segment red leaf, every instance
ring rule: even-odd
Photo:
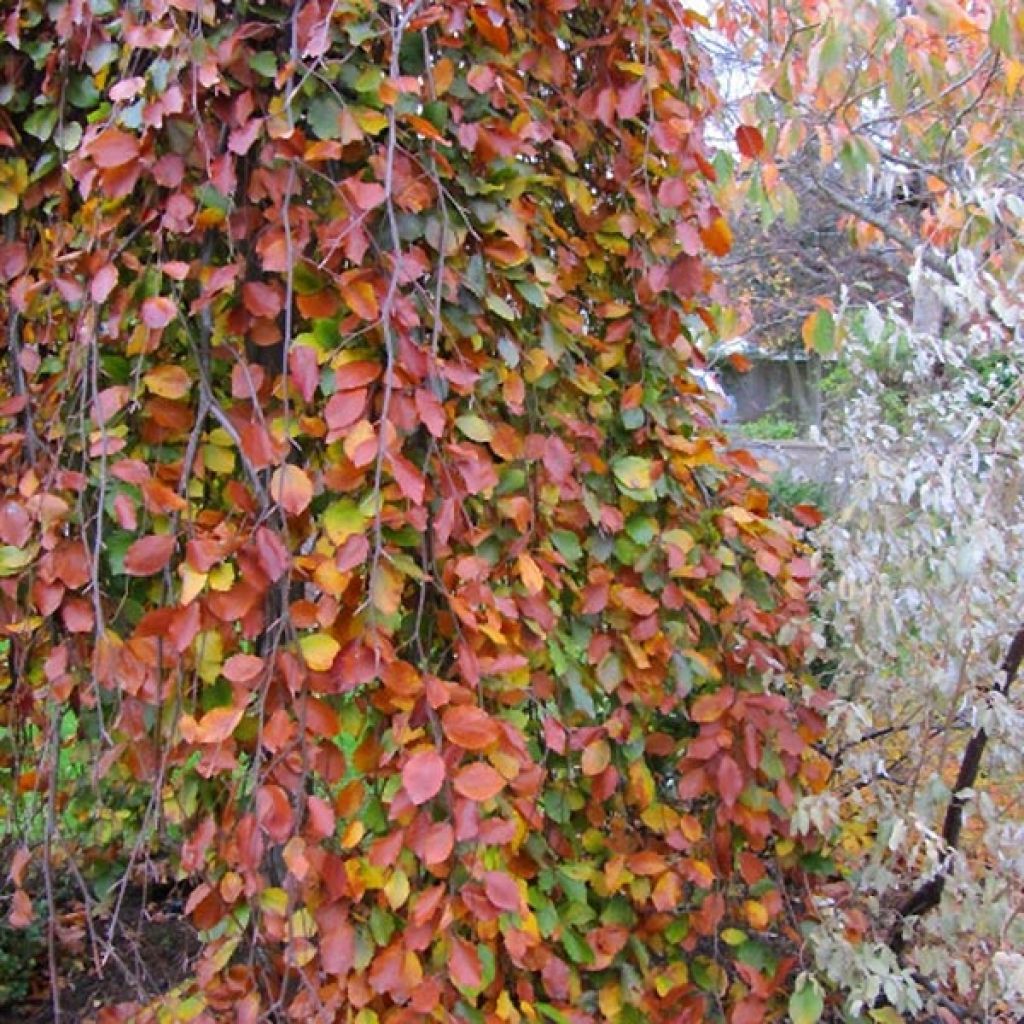
[[[32,531],[31,520],[23,506],[13,500],[9,499],[0,504],[0,540],[5,544],[20,548],[28,542]]]
[[[558,436],[550,436],[545,439],[542,460],[545,467],[552,478],[557,483],[562,483],[571,475],[574,461],[572,452]]]
[[[98,168],[107,169],[122,166],[138,158],[140,151],[140,145],[137,137],[117,128],[109,128],[97,135],[88,146],[88,153]]]
[[[319,942],[321,965],[326,973],[334,975],[346,975],[354,963],[356,951],[355,931],[350,923],[342,920],[335,923],[329,928],[322,929]]]
[[[312,402],[319,382],[319,369],[316,352],[312,347],[305,345],[296,345],[291,348],[289,354],[289,368],[291,377],[305,402]]]
[[[448,822],[439,822],[432,825],[428,831],[424,840],[422,850],[422,858],[425,864],[429,866],[446,862],[454,847],[454,830]]]
[[[98,270],[94,276],[90,286],[90,295],[94,303],[101,304],[109,297],[117,283],[118,279],[117,271],[113,264],[106,264]]]
[[[451,951],[449,961],[449,974],[453,982],[459,987],[467,989],[479,989],[482,985],[482,970],[477,950],[467,942],[459,938],[452,938]]]
[[[412,803],[418,805],[425,803],[438,794],[445,779],[446,769],[443,759],[435,751],[427,750],[413,755],[406,762],[402,771],[402,782]]]
[[[702,695],[695,700],[690,711],[690,717],[692,721],[702,723],[710,723],[716,721],[733,704],[734,692],[731,687],[725,687],[711,694]]]
[[[260,566],[271,582],[277,582],[284,573],[290,562],[290,557],[287,549],[278,535],[266,527],[261,527],[255,531],[254,537]]]
[[[443,406],[433,392],[426,388],[419,388],[415,394],[415,404],[417,412],[430,434],[435,438],[439,438],[443,435],[446,422],[446,418]]]
[[[735,137],[738,148],[743,156],[754,159],[761,155],[764,149],[764,140],[760,132],[756,127],[748,125],[741,125],[736,129]]]
[[[478,751],[486,749],[496,743],[500,735],[498,724],[484,711],[475,705],[455,705],[447,708],[442,715],[442,724],[445,735],[454,744],[466,750]]]
[[[407,458],[390,452],[388,458],[392,474],[403,495],[415,505],[420,506],[424,503],[426,482],[424,477],[420,472]]]
[[[265,664],[262,658],[251,654],[239,653],[228,658],[223,664],[222,673],[229,682],[243,684],[255,681],[263,671]]]
[[[382,368],[379,363],[365,360],[360,360],[344,364],[335,371],[335,387],[338,392],[363,388],[381,376]]]
[[[279,288],[262,282],[252,281],[244,283],[242,290],[242,296],[245,307],[253,316],[265,318],[272,318],[277,316],[283,308],[283,297]]]
[[[521,894],[514,880],[506,873],[499,871],[487,871],[484,876],[484,885],[487,898],[497,909],[516,912],[520,910],[521,904]]]
[[[281,842],[290,836],[293,824],[293,813],[287,794],[281,786],[271,784],[262,786],[256,793],[256,816],[260,825],[274,841]]]
[[[144,324],[153,329],[160,329],[165,327],[175,318],[177,311],[175,304],[170,298],[163,296],[155,296],[147,299],[142,303],[141,312],[141,317]]]
[[[496,796],[505,787],[505,780],[491,765],[481,762],[477,762],[468,765],[461,769],[454,779],[455,790],[461,795],[474,802],[484,802]]]
[[[718,791],[726,807],[733,807],[744,787],[744,782],[741,770],[733,758],[727,755],[722,755],[716,772]]]
[[[352,426],[362,418],[365,409],[368,392],[363,389],[355,391],[344,391],[338,392],[331,396],[324,409],[324,415],[329,431],[327,438],[329,443],[339,438],[347,428]]]
[[[729,1024],[762,1024],[765,1018],[766,1003],[758,999],[748,997],[736,1004],[729,1019]]]
[[[351,198],[355,206],[362,211],[369,211],[382,204],[386,197],[386,192],[383,186],[376,182],[366,182],[357,177],[351,177],[345,181],[343,186],[346,192]]]
[[[128,575],[141,577],[154,575],[162,570],[168,563],[175,546],[175,537],[170,535],[151,535],[134,542],[128,549],[124,558],[124,569]]]

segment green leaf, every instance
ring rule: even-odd
[[[806,975],[802,975],[795,990],[790,998],[788,1008],[793,1024],[817,1024],[821,1017],[824,1009],[824,999],[819,985],[815,980]]]
[[[823,309],[816,309],[804,322],[802,329],[802,337],[806,348],[821,355],[830,355],[834,353],[836,348],[836,340],[835,323],[831,313]]]
[[[367,518],[355,503],[350,499],[342,499],[331,504],[325,511],[322,518],[323,525],[331,541],[336,544],[340,544],[353,535],[362,533],[366,526]]]
[[[24,123],[24,131],[44,143],[50,138],[57,123],[57,109],[51,106],[47,106],[37,110],[27,117]]]
[[[480,417],[472,414],[467,414],[457,418],[455,422],[461,433],[472,440],[482,443],[488,443],[493,437],[493,428],[484,420]]]
[[[587,942],[570,929],[566,928],[562,935],[561,941],[568,955],[575,963],[587,965],[594,963],[596,958],[593,951]]]
[[[715,580],[715,586],[729,604],[734,604],[742,592],[742,583],[740,577],[732,571],[726,570],[719,574]]]
[[[636,456],[625,456],[613,462],[612,467],[616,480],[622,487],[631,490],[646,490],[652,485],[652,460]]]
[[[550,534],[552,542],[556,549],[568,562],[573,563],[579,560],[583,553],[579,540],[575,533],[565,530],[555,530]]]
[[[1011,55],[1014,49],[1013,42],[1013,31],[1008,6],[1003,8],[993,20],[989,31],[990,41],[994,49],[1005,55]]]
[[[34,550],[30,548],[20,548],[9,545],[2,545],[0,549],[0,577],[14,575],[26,567],[31,562],[34,555]]]
[[[91,76],[85,75],[76,75],[72,79],[67,92],[67,97],[71,104],[79,109],[90,110],[97,105],[100,99],[100,94]]]
[[[539,285],[532,281],[517,281],[514,286],[518,292],[528,303],[536,308],[541,309],[545,308],[548,303],[547,295]]]
[[[515,321],[518,315],[515,309],[505,300],[499,296],[491,294],[485,298],[485,304],[490,310],[503,319],[510,322]]]
[[[277,75],[278,66],[276,56],[271,52],[267,51],[263,51],[250,55],[248,63],[250,68],[258,74],[266,78],[273,78]]]
[[[337,139],[341,135],[340,120],[342,108],[339,102],[331,96],[318,96],[311,101],[307,110],[307,118],[312,129],[317,138],[323,140]]]

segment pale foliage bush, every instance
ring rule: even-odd
[[[913,1014],[938,993],[991,1019],[1018,1019],[1024,1010],[1024,821],[1020,797],[1024,767],[1024,679],[1002,696],[1003,663],[1012,639],[1024,623],[1024,320],[1015,277],[995,278],[962,251],[953,265],[955,284],[918,270],[912,284],[937,292],[946,313],[941,336],[917,333],[898,309],[846,311],[846,358],[854,383],[838,438],[851,451],[847,494],[819,537],[829,579],[823,597],[823,619],[835,663],[832,737],[841,758],[831,793],[800,810],[807,826],[836,823],[839,858],[849,870],[856,898],[872,925],[862,942],[848,940],[840,907],[822,906],[823,922],[810,941],[819,967],[848,997],[847,1010],[856,1016],[882,993],[897,1010]],[[942,825],[965,744],[980,727],[989,735],[980,776],[966,800],[964,835],[956,851],[943,844]],[[941,871],[949,875],[940,907],[907,924],[908,943],[902,968],[886,943],[899,906],[918,886]],[[990,203],[996,216],[1020,220],[1019,203],[1000,197]]]

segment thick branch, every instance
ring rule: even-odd
[[[911,254],[915,254],[919,247],[918,241],[868,207],[850,198],[821,179],[807,177],[806,182],[828,200],[837,206],[880,231],[885,237]],[[933,252],[925,249],[922,255],[923,262],[926,267],[952,283],[956,283],[955,276],[946,263]]]
[[[962,831],[966,798],[965,793],[973,787],[980,769],[981,760],[988,742],[988,736],[984,728],[978,728],[966,746],[943,823],[942,838],[948,848],[942,867],[935,875],[912,892],[900,908],[900,919],[890,935],[889,945],[898,955],[905,947],[907,941],[902,927],[905,919],[923,915],[938,906],[953,865],[953,854],[957,850]],[[1014,636],[1003,664],[1004,679],[994,690],[1003,696],[1007,694],[1017,675],[1024,657],[1024,625]]]

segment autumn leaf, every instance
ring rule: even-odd
[[[496,722],[482,709],[473,705],[454,705],[444,710],[441,721],[444,733],[451,742],[467,750],[476,751],[487,749],[496,743],[500,735],[500,731]]]
[[[196,724],[188,738],[190,742],[205,744],[211,744],[222,743],[229,739],[244,715],[245,707],[217,707],[205,714]]]
[[[329,634],[321,632],[307,635],[300,638],[299,645],[304,660],[310,669],[319,672],[325,672],[329,670],[340,650],[340,644]]]
[[[437,795],[440,791],[446,776],[445,762],[435,751],[427,750],[412,755],[405,763],[402,770],[402,779],[403,785],[413,804],[418,805],[425,803]]]
[[[314,491],[310,478],[302,469],[295,465],[287,463],[275,471],[271,479],[270,490],[271,497],[281,505],[292,516],[301,515],[311,503]]]
[[[494,768],[483,762],[475,762],[460,769],[454,780],[454,785],[456,792],[472,801],[481,803],[491,799],[501,792],[505,785],[505,780]]]
[[[140,539],[131,544],[125,553],[123,561],[124,570],[128,575],[143,577],[153,575],[163,570],[167,565],[175,546],[175,538],[170,535],[151,535]]]
[[[97,167],[104,169],[120,167],[137,159],[140,154],[140,145],[137,137],[116,127],[106,129],[97,135],[87,147],[88,154]]]
[[[161,329],[167,326],[177,315],[177,308],[172,299],[164,296],[157,296],[146,299],[143,303],[141,309],[141,319],[146,326],[155,329]]]
[[[751,159],[756,159],[761,155],[764,149],[764,139],[756,126],[743,124],[737,127],[735,133],[735,137],[738,149],[742,155]]]

